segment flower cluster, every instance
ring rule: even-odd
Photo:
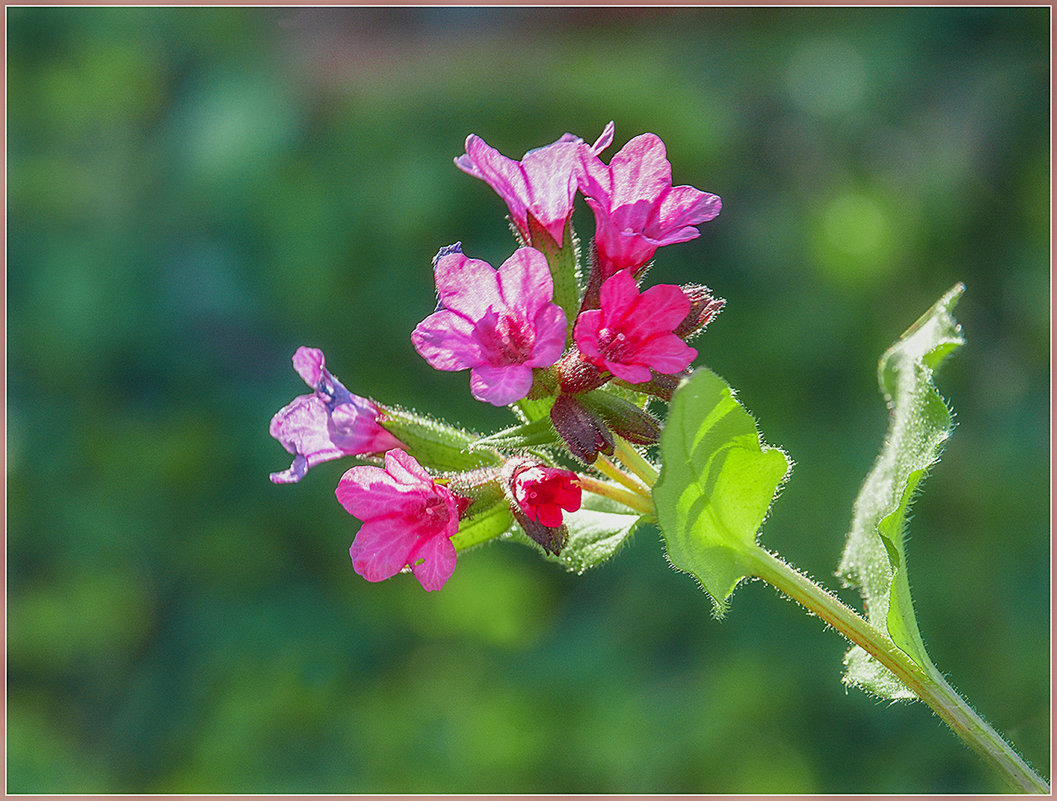
[[[352,467],[341,477],[336,492],[340,504],[362,524],[350,549],[354,570],[371,582],[410,570],[427,590],[439,589],[452,574],[459,549],[496,537],[523,533],[550,555],[561,555],[586,491],[635,503],[628,490],[601,480],[595,470],[648,497],[609,457],[646,461],[626,443],[645,447],[657,441],[661,422],[648,409],[650,402],[667,401],[698,353],[688,342],[719,313],[724,303],[701,284],[642,286],[649,266],[659,247],[699,237],[698,226],[720,213],[720,197],[688,186],[674,186],[663,142],[651,132],[633,138],[605,164],[600,156],[613,142],[614,126],[610,122],[592,146],[570,133],[513,161],[472,134],[454,165],[491,186],[506,204],[518,247],[498,268],[464,254],[461,242],[440,249],[432,263],[439,305],[410,334],[414,349],[439,371],[469,371],[470,392],[479,401],[513,408],[520,425],[486,438],[352,394],[325,369],[321,351],[302,347],[294,355],[294,367],[313,391],[284,407],[271,421],[271,434],[295,457],[290,469],[270,476],[275,483],[297,482],[316,464],[346,455],[377,463]],[[582,194],[596,222],[582,278],[578,241],[571,225],[576,194]]]

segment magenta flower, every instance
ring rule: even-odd
[[[574,512],[581,507],[581,490],[576,474],[571,471],[539,465],[535,465],[521,469],[515,473],[512,483],[513,495],[521,510],[530,520],[548,527],[557,527],[563,523],[563,511]]]
[[[270,434],[295,456],[290,468],[270,475],[271,482],[279,484],[297,482],[316,464],[348,455],[360,455],[380,453],[401,445],[400,441],[378,424],[379,409],[371,400],[351,394],[325,367],[322,350],[301,346],[291,358],[295,369],[314,392],[297,397],[273,417],[270,424]]]
[[[566,319],[563,310],[552,302],[553,282],[544,254],[532,248],[520,248],[496,270],[484,261],[466,258],[457,244],[440,250],[435,260],[435,280],[441,307],[417,326],[411,336],[415,349],[435,369],[450,371],[471,369],[470,388],[474,397],[497,406],[507,405],[526,396],[533,382],[533,368],[550,366],[557,361],[565,347]]]
[[[573,335],[578,348],[586,360],[630,383],[642,383],[651,380],[651,370],[663,374],[671,374],[686,369],[698,353],[673,332],[689,316],[691,302],[677,285],[655,285],[640,294],[630,271],[623,270],[608,278],[601,286],[599,298],[600,308],[581,312],[576,322]]]
[[[582,153],[595,157],[612,143],[614,125],[611,121],[594,144],[588,148],[581,138],[567,133],[552,144],[530,151],[519,162],[504,156],[473,134],[466,139],[464,155],[455,158],[455,165],[468,174],[487,182],[504,200],[524,242],[531,243],[527,214],[531,213],[560,247],[563,242],[564,229],[573,210],[573,202],[577,187]]]
[[[663,142],[655,134],[645,133],[632,139],[615,155],[607,167],[594,153],[581,152],[582,172],[580,188],[594,212],[596,223],[595,245],[602,281],[623,269],[637,270],[648,262],[660,246],[687,241],[698,237],[700,233],[695,226],[718,216],[722,203],[718,196],[687,186],[672,187],[671,169]]]
[[[377,582],[393,576],[409,566],[425,590],[439,590],[451,576],[456,564],[456,550],[450,538],[457,532],[461,500],[444,486],[436,484],[416,460],[400,448],[386,452],[384,469],[372,466],[359,466],[349,469],[340,480],[335,493],[342,506],[352,515],[363,521],[349,550],[355,571],[368,581]]]

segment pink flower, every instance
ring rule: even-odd
[[[646,264],[660,246],[687,241],[698,237],[700,233],[695,226],[717,216],[721,208],[720,197],[688,186],[672,187],[671,169],[663,142],[655,134],[645,133],[632,139],[615,155],[607,167],[594,153],[582,152],[582,171],[580,188],[594,212],[596,221],[595,245],[602,281],[623,269],[636,270]]]
[[[520,248],[496,270],[483,261],[467,258],[457,244],[441,250],[435,260],[435,279],[441,308],[421,322],[410,336],[415,349],[435,369],[450,371],[471,369],[470,388],[474,397],[501,407],[525,397],[533,382],[533,368],[550,366],[557,361],[565,347],[566,319],[563,310],[552,302],[553,282],[544,254],[532,248]]]
[[[439,590],[451,576],[456,564],[456,551],[450,537],[457,532],[461,500],[445,487],[435,483],[416,460],[400,448],[386,452],[384,469],[372,466],[359,466],[349,469],[340,480],[335,493],[342,506],[352,515],[363,521],[349,551],[355,571],[369,581],[376,582],[389,578],[409,566],[425,590]]]
[[[562,509],[571,512],[577,511],[581,504],[581,490],[576,474],[571,471],[538,465],[533,465],[522,469],[515,473],[512,483],[512,490],[515,499],[524,513],[530,520],[548,527],[556,527],[561,525],[563,521]]]
[[[512,219],[520,232],[524,242],[531,243],[527,214],[531,213],[560,247],[563,242],[564,230],[573,209],[573,201],[577,189],[582,151],[594,157],[612,142],[614,125],[610,122],[592,147],[588,148],[581,138],[567,133],[552,144],[530,151],[518,162],[504,156],[473,134],[466,139],[465,154],[455,159],[455,165],[468,174],[485,181],[497,192],[507,205]]]
[[[269,475],[273,484],[298,482],[316,464],[344,456],[380,453],[401,445],[400,441],[377,423],[379,408],[368,399],[351,394],[325,367],[322,350],[301,346],[295,353],[292,359],[295,370],[313,390],[312,394],[299,396],[273,416],[270,425],[270,434],[295,456],[289,469]]]
[[[631,272],[624,270],[607,279],[601,286],[599,299],[601,308],[582,311],[576,322],[573,335],[577,345],[586,360],[630,383],[641,383],[651,380],[651,370],[664,374],[676,373],[689,366],[698,353],[673,332],[689,315],[691,302],[677,285],[656,285],[640,294]]]

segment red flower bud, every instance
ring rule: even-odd
[[[512,493],[522,512],[532,520],[548,527],[557,527],[563,523],[563,510],[573,512],[579,510],[581,503],[581,490],[576,474],[571,471],[537,464],[517,470],[511,483]]]

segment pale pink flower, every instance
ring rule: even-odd
[[[722,203],[718,196],[687,186],[672,187],[672,175],[664,144],[655,134],[647,133],[631,139],[606,165],[593,153],[581,152],[582,164],[580,188],[594,213],[596,221],[595,244],[601,281],[624,269],[636,271],[651,259],[659,246],[692,240],[700,235],[695,226],[718,216]]]
[[[662,374],[671,374],[686,369],[698,353],[673,332],[688,317],[692,303],[677,285],[654,285],[641,294],[630,271],[625,270],[617,273],[602,283],[599,295],[600,308],[582,311],[575,324],[574,339],[584,359],[630,383],[650,382],[652,370]]]
[[[372,400],[351,394],[325,367],[322,350],[301,346],[291,358],[295,369],[314,392],[298,397],[273,416],[270,425],[270,434],[295,456],[289,469],[269,475],[272,483],[291,483],[299,481],[316,464],[348,455],[361,455],[381,453],[402,444],[378,423],[379,409]]]
[[[439,590],[451,576],[456,564],[456,550],[450,539],[458,529],[460,507],[459,498],[444,486],[436,484],[416,460],[400,448],[386,452],[384,469],[372,466],[359,466],[349,469],[340,480],[335,493],[338,500],[349,513],[363,522],[349,550],[355,571],[368,581],[377,582],[395,575],[408,566],[425,590]]]
[[[579,137],[567,133],[553,143],[526,153],[520,162],[504,156],[475,135],[470,135],[465,142],[465,154],[455,158],[455,164],[463,171],[488,183],[506,203],[512,219],[526,243],[532,244],[527,217],[530,213],[542,226],[560,247],[563,243],[564,230],[573,210],[573,202],[577,188],[582,153],[596,156],[612,143],[614,125],[611,121],[591,148]]]
[[[470,389],[475,398],[501,407],[526,397],[533,381],[533,368],[551,366],[561,356],[566,340],[566,320],[563,310],[552,302],[553,283],[545,256],[533,248],[520,248],[496,270],[482,260],[466,258],[458,244],[441,250],[435,260],[435,280],[441,308],[421,322],[410,336],[415,349],[435,369],[450,371],[470,369]]]
[[[538,465],[533,465],[519,470],[515,473],[512,483],[512,492],[522,512],[532,521],[547,527],[557,527],[563,523],[563,511],[574,512],[581,507],[581,490],[576,474],[568,470]]]

